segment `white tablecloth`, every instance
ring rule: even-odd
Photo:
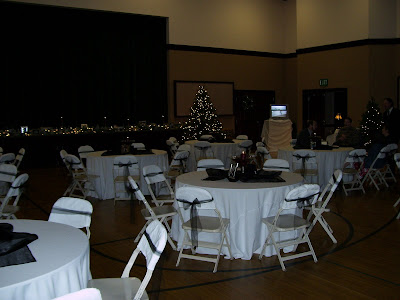
[[[220,159],[224,164],[225,168],[229,168],[231,161],[231,157],[237,153],[239,148],[238,147],[239,142],[240,144],[244,140],[238,140],[234,139],[233,142],[235,143],[211,143],[211,147],[214,154],[215,158]],[[187,163],[187,169],[189,172],[194,171],[198,168],[197,167],[194,149],[194,144],[199,141],[195,140],[189,140],[184,143],[191,146],[190,154]]]
[[[318,174],[319,172],[318,180],[318,184],[323,188],[327,184],[333,173],[337,169],[342,169],[345,160],[348,154],[354,148],[335,148],[331,150],[314,150],[318,164]],[[278,158],[283,159],[288,161],[292,171],[293,152],[296,151],[290,146],[278,150]]]
[[[269,151],[272,152],[276,152],[279,148],[289,146],[292,139],[292,121],[288,119],[278,120],[273,119],[269,119],[264,121],[261,137],[265,142]]]
[[[99,178],[95,180],[95,188],[101,199],[113,199],[115,195],[114,194],[113,167],[114,158],[120,155],[100,156],[106,151],[95,151],[97,152],[90,153],[87,158],[87,164],[88,172],[99,176]],[[142,174],[142,170],[144,166],[152,165],[156,165],[160,167],[162,171],[167,171],[168,167],[168,155],[166,151],[162,150],[152,149],[153,154],[149,154],[135,155],[138,161],[140,173],[140,179],[139,186],[144,195],[148,195],[149,193],[146,183]]]
[[[205,171],[188,173],[178,176],[176,182],[176,188],[187,186],[194,186],[203,188],[210,192],[214,200],[217,207],[221,213],[222,217],[231,219],[228,231],[227,230],[233,257],[248,260],[252,258],[253,253],[260,253],[262,247],[268,234],[267,227],[261,222],[261,218],[275,215],[288,192],[302,183],[303,179],[300,175],[289,172],[282,172],[281,177],[287,182],[275,183],[255,183],[229,182],[227,179],[219,181],[203,181],[207,176]],[[183,239],[183,232],[179,218],[177,216],[173,219],[172,228],[172,236],[178,243],[179,249]],[[221,237],[215,234],[199,233],[199,239],[214,242],[218,242]],[[199,248],[198,253],[217,254],[211,249],[205,249]],[[268,247],[265,253],[266,257],[276,254],[272,247]],[[279,238],[286,238],[293,237],[295,233],[282,233]],[[182,211],[188,218],[190,215],[190,211]],[[226,255],[229,255],[227,249],[223,248],[222,252]],[[301,215],[301,211],[299,208],[296,213]]]
[[[10,300],[37,299],[43,300],[55,298],[87,287],[87,282],[91,279],[90,266],[90,254],[89,241],[86,235],[80,230],[70,226],[51,222],[34,220],[1,220],[0,222],[13,224],[14,232],[24,232],[38,234],[38,239],[30,243],[28,246],[36,260],[36,262],[4,267],[0,267],[0,299]]]

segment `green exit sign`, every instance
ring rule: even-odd
[[[328,79],[320,79],[319,81],[319,85],[322,86],[328,86]]]

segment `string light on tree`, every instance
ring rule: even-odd
[[[382,117],[380,113],[378,103],[372,98],[367,104],[367,111],[362,115],[362,119],[360,124],[361,130],[361,134],[364,146],[370,145],[375,137],[379,134],[383,124]]]
[[[190,110],[190,114],[189,118],[183,127],[184,133],[184,139],[198,139],[201,135],[208,134],[212,134],[219,133],[222,129],[222,125],[218,118],[216,113],[216,109],[213,105],[207,92],[203,86],[199,86],[199,89],[196,94],[194,102]]]

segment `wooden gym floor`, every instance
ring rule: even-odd
[[[392,207],[400,195],[399,182],[378,192],[370,186],[364,196],[361,192],[352,192],[347,198],[341,190],[335,193],[329,205],[331,212],[324,215],[333,230],[338,243],[334,245],[318,223],[309,236],[319,259],[315,264],[310,256],[286,262],[287,272],[282,271],[277,257],[263,257],[261,262],[255,254],[251,260],[228,260],[221,257],[217,273],[212,273],[213,264],[183,259],[178,267],[175,266],[178,253],[172,250],[168,242],[149,284],[146,289],[151,299],[330,299],[400,299],[400,220],[395,219],[400,207]],[[110,277],[120,277],[127,261],[136,244],[132,241],[144,224],[140,211],[142,207],[139,203],[119,202],[114,206],[112,200],[102,200],[90,199],[94,207],[91,229],[91,270],[93,278]],[[21,211],[17,214],[18,218],[46,220],[53,204],[63,194],[69,179],[62,168],[26,170],[29,175],[28,197],[21,198]],[[146,268],[142,255],[132,269],[131,276],[143,278]]]

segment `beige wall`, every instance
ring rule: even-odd
[[[288,41],[295,42],[295,27],[285,29],[286,24],[292,25],[292,22],[286,22],[284,15],[286,7],[290,6],[292,11],[296,1],[264,0],[182,0],[81,0],[77,1],[63,0],[19,0],[18,2],[45,4],[61,6],[123,12],[168,17],[169,21],[168,35],[170,44],[210,47],[269,52],[284,53],[289,50],[293,52],[296,48],[296,44],[288,45]]]
[[[210,53],[186,51],[170,50],[168,55],[168,59],[169,117],[169,121],[182,121],[182,118],[175,119],[174,114],[174,95],[173,84],[174,80],[205,81],[213,81],[234,82],[234,88],[237,90],[275,90],[277,102],[281,102],[284,97],[283,84],[284,78],[283,59],[279,58],[271,58],[239,55]],[[225,128],[229,130],[234,129],[234,121],[233,116],[221,118]]]

